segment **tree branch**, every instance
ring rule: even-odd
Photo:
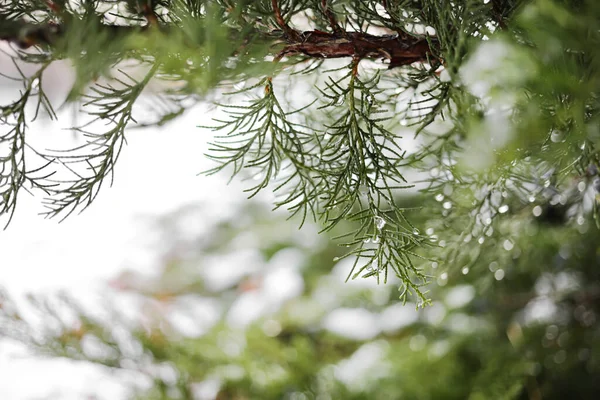
[[[278,0],[272,0],[272,5],[273,11],[275,15],[275,19],[278,25],[283,31],[287,39],[293,41],[298,41],[300,38],[299,32],[289,26],[283,17],[281,11],[279,7]]]
[[[55,46],[59,40],[65,36],[66,32],[66,24],[48,23],[32,23],[21,20],[7,20],[0,14],[0,39],[15,44],[21,48],[25,49],[34,46]],[[106,33],[111,37],[115,38],[146,30],[148,26],[131,26],[100,24],[100,29]]]
[[[435,44],[438,40],[434,38],[412,38],[408,40],[402,40],[398,35],[389,35],[377,36],[360,32],[329,33],[320,31],[308,31],[300,34],[300,41],[288,44],[278,55],[281,56],[302,54],[313,58],[336,58],[347,57],[377,59],[385,59],[390,61],[389,68],[402,66],[417,62],[426,62],[430,58],[437,58],[430,46],[430,42]]]
[[[316,30],[312,31],[299,32],[286,25],[280,12],[276,11],[276,17],[278,24],[283,23],[282,31],[273,31],[265,35],[265,39],[286,41],[285,47],[278,53],[277,58],[293,55],[303,55],[313,58],[338,58],[347,57],[388,60],[390,68],[407,65],[416,62],[426,62],[429,58],[438,59],[429,45],[437,43],[437,38],[414,37],[402,38],[397,35],[388,35],[378,36],[360,32],[350,32],[342,31],[330,33]],[[22,48],[28,48],[32,46],[54,46],[66,34],[66,26],[52,23],[36,24],[23,21],[4,20],[0,15],[0,40],[4,40],[15,44]],[[108,31],[109,37],[121,37],[148,29],[148,27],[128,26],[101,24],[100,29]],[[173,27],[165,25],[159,25],[160,30],[167,32]]]
[[[324,14],[327,18],[332,29],[334,33],[339,35],[343,33],[342,29],[339,25],[335,16],[328,6],[327,1],[328,0],[322,0],[321,3],[321,7]]]

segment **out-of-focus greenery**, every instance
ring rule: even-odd
[[[91,67],[84,58],[77,67],[78,83],[103,74],[118,59],[133,58],[148,68],[141,79],[115,74],[120,85],[94,86],[87,94],[110,131],[91,134],[90,146],[99,151],[76,158],[89,172],[56,187],[37,184],[48,177],[25,171],[25,102],[35,101],[53,115],[40,89],[44,67],[57,55],[76,59],[88,50],[89,40],[53,43],[59,53],[17,54],[43,67],[32,76],[23,76],[22,99],[2,108],[2,121],[12,130],[0,138],[11,146],[2,160],[2,212],[9,217],[14,210],[18,191],[27,183],[51,196],[50,215],[89,205],[105,176],[111,176],[137,98],[153,78],[176,82],[161,97],[168,106],[152,124],[165,124],[218,84],[238,85],[215,128],[222,133],[209,152],[218,166],[252,178],[248,193],[275,191],[274,205],[300,217],[290,222],[253,202],[211,225],[193,206],[168,217],[147,231],[165,233],[153,248],[163,249],[160,275],[154,278],[127,273],[113,281],[122,293],[99,317],[68,299],[31,299],[41,315],[41,323],[33,325],[6,295],[2,300],[0,334],[26,343],[40,352],[138,372],[141,387],[131,397],[157,399],[215,397],[219,399],[536,399],[596,398],[599,391],[599,191],[600,5],[596,0],[468,1],[330,2],[339,28],[320,1],[224,2],[193,8],[202,2],[150,3],[178,11],[161,22],[176,21],[179,31],[127,31],[111,44],[100,34],[98,41],[111,55]],[[269,45],[298,45],[286,26],[292,16],[315,29],[314,35],[336,34],[337,28],[363,35],[368,27],[426,41],[434,58],[387,70],[375,60],[350,60],[343,65],[294,57],[279,58]],[[312,78],[315,83],[311,98],[300,104],[295,91]],[[98,17],[98,8],[77,9],[82,26]],[[0,14],[0,22],[11,21],[33,13],[29,10]],[[338,236],[339,247],[316,231]],[[275,67],[266,57],[270,51],[278,62]],[[163,51],[173,42],[175,53]],[[274,5],[282,5],[279,19]]]
[[[42,355],[65,357],[103,365],[116,370],[137,371],[139,387],[131,392],[132,399],[404,399],[532,399],[593,398],[598,388],[599,361],[597,244],[600,236],[595,228],[586,225],[584,232],[549,225],[543,218],[520,218],[526,238],[515,242],[507,258],[495,257],[491,251],[468,270],[449,271],[448,278],[430,287],[434,305],[417,310],[415,304],[398,304],[397,286],[373,284],[370,278],[344,283],[350,263],[342,261],[330,272],[331,259],[340,254],[340,248],[323,236],[318,240],[255,201],[224,218],[208,219],[201,232],[190,234],[190,228],[206,214],[209,205],[191,206],[146,224],[157,234],[146,245],[161,249],[159,274],[124,273],[112,282],[117,298],[99,313],[83,310],[74,299],[31,297],[40,320],[30,326],[7,296],[2,300],[1,334],[25,342]],[[428,217],[414,211],[413,219],[426,221]],[[417,197],[398,200],[410,205]],[[226,276],[226,280],[214,280],[215,275]],[[535,250],[522,251],[533,243]],[[207,317],[206,306],[215,312]]]

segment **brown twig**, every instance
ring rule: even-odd
[[[328,1],[326,0],[321,0],[321,4],[322,10],[327,19],[328,19],[330,27],[331,27],[334,33],[340,35],[344,33],[342,29],[339,25],[335,16],[328,6]]]
[[[279,60],[285,56],[302,54],[314,58],[334,58],[351,57],[359,60],[365,58],[390,60],[389,68],[411,64],[415,62],[425,62],[433,55],[429,44],[436,42],[436,38],[417,38],[409,36],[400,31],[398,35],[389,35],[377,36],[361,32],[348,32],[341,29],[333,13],[328,6],[327,0],[321,0],[321,7],[323,12],[328,19],[334,33],[316,30],[301,33],[289,27],[282,16],[277,0],[272,0],[272,4],[276,21],[285,34],[287,45],[274,59]]]
[[[45,3],[50,10],[56,14],[60,13],[62,10],[59,4],[58,4],[51,0],[46,0]]]
[[[158,17],[154,9],[148,4],[144,4],[143,9],[142,7],[142,12],[147,21],[149,26],[158,26],[159,22]]]
[[[436,39],[416,38],[410,38],[411,41],[403,40],[394,35],[377,36],[360,32],[344,32],[344,36],[320,31],[302,32],[300,41],[286,45],[278,56],[285,56],[302,54],[314,58],[332,58],[353,57],[375,59],[385,59],[389,61],[389,68],[407,65],[417,62],[425,62],[430,57],[436,58],[428,42],[436,43]]]
[[[300,40],[300,33],[289,26],[283,17],[281,11],[279,7],[278,0],[272,0],[271,2],[277,24],[283,31],[285,35],[288,40],[296,42]]]
[[[361,32],[352,32],[332,33],[317,31],[298,32],[286,25],[289,32],[284,34],[285,47],[274,57],[278,60],[285,56],[298,55],[304,55],[313,58],[333,58],[352,57],[388,60],[390,68],[406,65],[416,62],[426,62],[430,57],[434,59],[439,58],[430,47],[430,43],[434,44],[438,41],[434,38],[415,37],[401,38],[396,35],[389,35],[377,36]],[[66,29],[64,25],[51,23],[35,24],[22,21],[8,21],[0,19],[0,40],[5,40],[16,44],[22,48],[27,48],[34,45],[53,46],[65,35]],[[110,37],[122,37],[135,32],[144,32],[148,27],[134,27],[103,24],[99,28]],[[281,37],[281,32],[271,32],[262,38],[268,40],[274,40]],[[167,32],[175,27],[160,25],[161,30]],[[283,20],[278,12],[275,18]]]
[[[497,24],[498,23],[498,28],[505,30],[507,27],[506,23],[504,20],[504,13],[502,8],[502,4],[496,0],[492,0],[491,2],[492,8],[495,14]]]
[[[15,44],[21,48],[25,49],[34,46],[54,46],[60,39],[64,37],[67,29],[67,24],[60,24],[52,22],[42,23],[33,23],[22,20],[5,20],[0,15],[0,39]],[[148,29],[148,25],[144,26],[131,26],[117,25],[101,24],[96,28],[101,32],[109,37],[114,38],[122,37],[135,32],[142,32]],[[161,29],[168,29],[165,25]]]
[[[360,58],[356,56],[354,56],[352,60],[352,76],[355,77],[358,75],[358,67],[360,62]]]

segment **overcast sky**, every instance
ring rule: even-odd
[[[65,289],[84,301],[91,301],[105,286],[105,281],[117,275],[125,266],[125,259],[138,266],[151,265],[131,258],[152,259],[153,255],[133,252],[145,239],[146,233],[137,221],[140,216],[159,215],[200,200],[214,200],[212,212],[219,214],[219,207],[226,207],[229,202],[218,199],[234,192],[233,188],[226,186],[225,176],[196,176],[209,165],[204,156],[208,132],[195,126],[209,123],[209,115],[200,107],[161,129],[132,130],[127,135],[128,142],[117,165],[114,186],[105,185],[94,203],[80,215],[75,214],[60,223],[58,219],[47,220],[37,214],[43,210],[40,197],[33,198],[25,192],[21,192],[16,213],[8,229],[0,232],[0,285],[19,300],[28,292],[51,293]],[[120,399],[123,394],[121,387],[98,378],[98,369],[78,364],[76,368],[67,360],[33,361],[14,356],[22,354],[22,350],[13,344],[0,341],[0,398],[15,400],[60,393],[56,398],[67,399],[67,393],[73,393],[74,398],[81,398],[82,393],[104,393],[107,399]],[[57,145],[74,143],[72,133],[60,128],[71,123],[71,113],[66,109],[60,116],[61,124],[45,120],[31,125],[28,138],[39,145]],[[51,71],[50,90],[57,88],[53,95],[59,97],[64,95],[61,91],[63,74],[57,70]],[[2,103],[6,103],[9,96],[2,96]]]

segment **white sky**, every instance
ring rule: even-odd
[[[43,209],[40,203],[41,197],[33,198],[25,192],[20,193],[17,211],[8,229],[0,232],[0,284],[12,295],[21,299],[26,292],[51,293],[64,288],[83,301],[97,295],[104,285],[105,280],[116,276],[125,266],[123,262],[127,253],[144,239],[146,232],[135,221],[139,215],[159,215],[193,202],[213,199],[214,214],[220,214],[219,207],[228,207],[228,198],[244,196],[238,190],[226,186],[225,176],[204,177],[196,175],[209,165],[205,157],[207,131],[195,127],[208,124],[210,115],[196,109],[161,129],[132,130],[127,135],[128,142],[117,165],[113,187],[105,186],[93,204],[80,215],[74,214],[61,223],[56,219],[47,220],[37,214]],[[24,352],[13,344],[0,341],[0,399],[20,400],[56,393],[55,398],[67,399],[70,392],[77,398],[100,391],[108,400],[123,398],[123,388],[107,379],[99,379],[97,368],[72,363],[66,360],[33,361],[13,356]],[[32,124],[29,138],[41,142],[65,143],[72,140],[71,133],[61,130],[59,125],[48,121]],[[70,115],[63,113],[62,119],[70,123]]]

